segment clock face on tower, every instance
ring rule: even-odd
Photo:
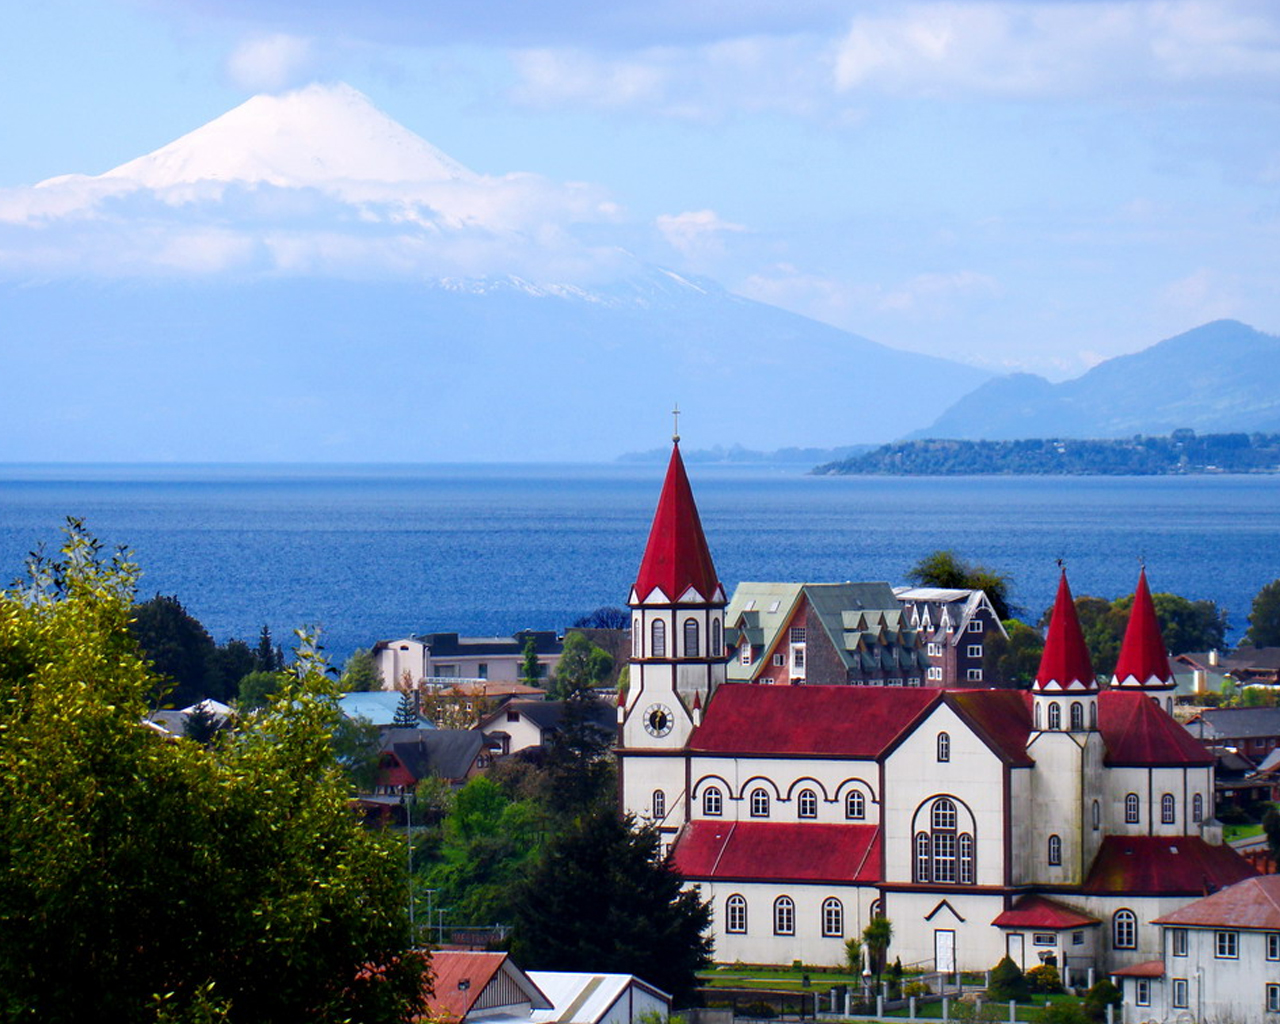
[[[644,714],[644,728],[652,737],[665,737],[671,730],[675,721],[669,707],[659,703],[655,703],[646,708]]]

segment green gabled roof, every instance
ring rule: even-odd
[[[733,624],[743,620],[745,629],[739,631],[739,637],[745,635],[752,645],[761,649],[759,657],[754,657],[750,665],[743,665],[739,659],[731,659],[727,667],[727,678],[731,680],[751,678],[775,643],[779,631],[790,619],[803,586],[798,583],[777,583],[743,582],[738,585],[726,609],[726,623]]]

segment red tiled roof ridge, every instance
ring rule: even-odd
[[[1134,600],[1112,681],[1113,685],[1122,686],[1170,688],[1175,685],[1154,605],[1143,567],[1134,596]]]
[[[638,600],[644,602],[658,587],[673,603],[692,587],[704,601],[712,600],[720,587],[677,442],[674,445],[645,550],[634,587]]]
[[[1076,692],[1097,690],[1096,681],[1064,569],[1063,568],[1049,624],[1044,650],[1034,684],[1036,690],[1055,689],[1066,691],[1075,684]]]
[[[1150,695],[1135,688],[1114,687],[1099,693],[1099,725],[1106,748],[1106,764],[1111,766],[1208,765],[1214,762],[1213,756],[1204,745],[1153,701]]]

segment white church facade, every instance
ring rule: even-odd
[[[630,602],[633,620],[629,691],[619,711],[618,757],[622,808],[659,827],[680,873],[712,902],[717,960],[753,963],[839,963],[845,946],[878,913],[893,922],[892,959],[942,969],[987,969],[1007,954],[1028,968],[1052,955],[1060,965],[1108,970],[1151,959],[1159,952],[1155,918],[1255,872],[1224,844],[1213,814],[1213,757],[1170,716],[1174,684],[1143,573],[1115,677],[1105,689],[1095,681],[1064,573],[1053,611],[1042,664],[1031,692],[896,686],[763,685],[726,682],[726,597],[715,570],[676,444]]]

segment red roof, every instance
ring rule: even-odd
[[[693,731],[688,743],[688,750],[709,753],[769,755],[830,755],[874,759],[882,754],[940,699],[942,691],[935,688],[856,687],[843,685],[777,686],[731,683],[719,685],[706,706],[702,724]]]
[[[1068,688],[1092,690],[1096,688],[1095,678],[1064,569],[1063,570],[1050,620],[1044,651],[1034,685],[1035,689],[1067,690]]]
[[[1181,836],[1113,836],[1105,836],[1082,890],[1088,894],[1163,895],[1204,895],[1256,875],[1256,870],[1230,846],[1209,844],[1199,837]]]
[[[1154,702],[1149,695],[1141,691],[1111,689],[1099,694],[1099,724],[1106,746],[1106,764],[1114,766],[1201,766],[1214,764],[1215,759],[1208,749]]]
[[[676,601],[690,586],[706,601],[711,601],[720,585],[700,522],[699,516],[677,443],[673,450],[635,586],[637,599],[642,602],[659,586],[670,601]]]
[[[1280,931],[1280,875],[1264,875],[1247,879],[1154,920],[1158,924],[1214,927],[1225,926],[1235,928]]]
[[[1008,763],[1027,767],[1035,762],[1025,751],[1031,729],[1030,694],[1021,691],[1005,690],[946,691],[944,698],[989,746]]]
[[[1099,920],[1042,896],[1031,895],[1020,898],[1011,909],[1004,911],[993,920],[992,924],[997,927],[1054,930],[1072,929],[1099,924]]]
[[[1152,960],[1111,971],[1112,976],[1144,978],[1158,978],[1164,976],[1165,966],[1163,960]]]
[[[1138,686],[1165,689],[1174,687],[1175,683],[1143,568],[1140,575],[1129,620],[1113,678],[1113,686]]]
[[[431,954],[431,968],[433,993],[429,1000],[430,1009],[460,1020],[467,1014],[486,986],[500,969],[508,954],[500,952],[476,952],[437,950]]]
[[[674,851],[675,868],[680,875],[690,880],[791,881],[844,883],[853,882],[873,883],[882,880],[877,825],[711,821],[701,820],[690,823],[681,834]]]

